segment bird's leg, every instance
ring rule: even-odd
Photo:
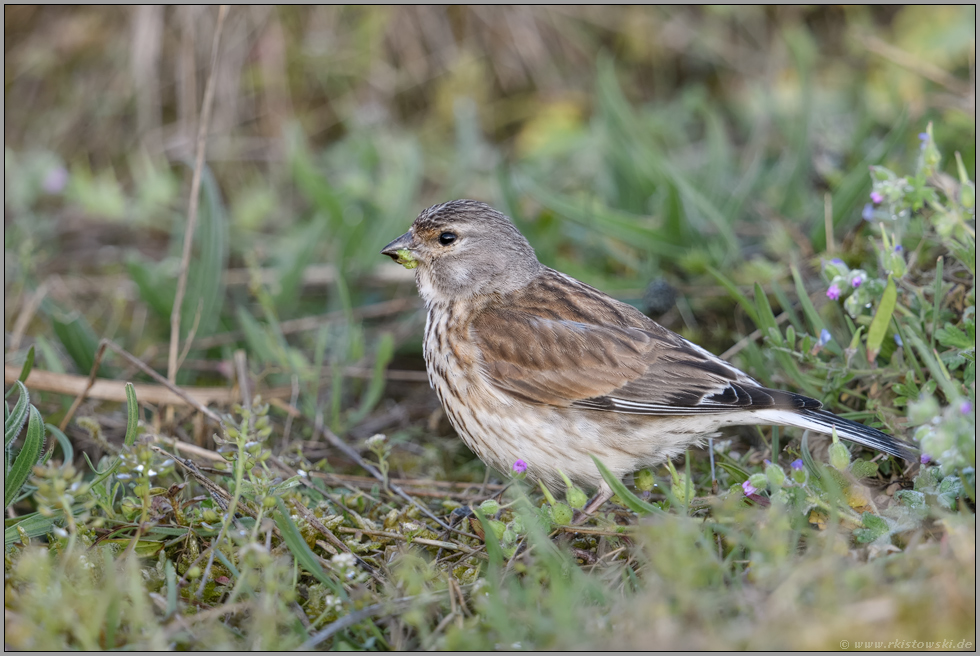
[[[572,524],[577,525],[582,523],[586,520],[602,506],[607,501],[614,495],[613,490],[603,481],[595,495],[587,504],[584,509],[580,511],[576,511],[576,515],[573,519]]]

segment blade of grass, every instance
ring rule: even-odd
[[[934,284],[933,314],[932,329],[930,339],[930,346],[935,349],[936,341],[936,333],[939,326],[940,309],[942,298],[943,282],[942,278],[943,274],[944,262],[943,256],[940,255],[937,259],[936,264],[936,274]]]
[[[760,326],[760,321],[756,307],[745,295],[741,293],[735,285],[722,273],[713,267],[708,266],[707,270],[729,293],[738,303],[749,316],[755,325]]]
[[[286,507],[280,498],[277,498],[277,512],[273,513],[273,517],[283,536],[283,540],[301,567],[330,589],[341,599],[347,599],[347,594],[343,587],[326,573],[317,561],[315,554],[311,551],[296,525],[292,520]]]

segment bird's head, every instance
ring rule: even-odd
[[[417,217],[409,231],[386,246],[381,252],[407,268],[415,270],[420,294],[426,302],[455,300],[476,296],[508,293],[527,283],[541,267],[531,246],[507,217],[486,204],[471,200],[455,200],[428,208]]]

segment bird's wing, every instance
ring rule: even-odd
[[[730,412],[734,410],[819,408],[821,403],[808,397],[764,388],[736,368],[660,326],[632,308],[563,275],[549,292],[542,294],[541,284],[523,291],[519,299],[484,311],[472,323],[472,333],[480,350],[483,376],[495,387],[527,402],[565,407],[571,406],[632,414],[683,415]]]

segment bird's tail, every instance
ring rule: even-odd
[[[804,420],[796,425],[829,434],[835,427],[839,437],[886,453],[913,462],[918,461],[919,455],[918,450],[913,446],[881,431],[841,417],[825,410],[803,409],[796,414]]]

